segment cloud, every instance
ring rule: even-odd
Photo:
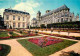
[[[4,9],[2,7],[0,10],[0,15],[4,16],[3,15]]]
[[[34,10],[34,8],[38,7],[39,6],[41,5],[37,2],[34,1],[36,0],[28,0],[25,2],[20,2],[20,3],[15,5],[13,9],[24,11],[29,12],[31,16],[31,20],[35,15],[36,17],[36,14]]]
[[[29,13],[30,13],[30,18],[31,16],[30,20],[34,17],[36,17],[36,13],[34,9],[35,7],[36,9],[39,5],[40,7],[40,3],[36,2],[36,0],[28,0],[24,2],[21,2],[15,5],[12,9],[20,10],[21,11],[25,11]],[[5,8],[1,8],[0,10],[0,14],[3,15],[4,9]],[[19,0],[14,1],[17,2],[19,2]],[[22,1],[24,0],[20,0]]]

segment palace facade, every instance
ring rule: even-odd
[[[34,18],[31,20],[31,27],[36,27],[37,25],[37,20],[38,19]]]
[[[57,23],[70,22],[75,21],[79,21],[79,15],[78,13],[75,17],[74,13],[71,13],[69,8],[65,5],[62,6],[56,9],[51,11],[49,10],[46,11],[46,14],[42,15],[41,16],[41,12],[39,10],[36,17],[37,18],[37,22],[39,28],[41,24],[45,24],[45,26],[48,24]]]
[[[3,14],[4,20],[4,25],[8,27],[6,28],[27,28],[30,20],[30,14],[27,12],[20,11],[11,9],[5,9]]]

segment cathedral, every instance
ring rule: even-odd
[[[56,9],[51,11],[49,10],[48,9],[44,15],[41,15],[41,12],[39,10],[36,17],[38,26],[39,28],[41,24],[45,24],[46,27],[47,24],[58,23],[71,22],[75,21],[79,21],[79,15],[78,13],[75,17],[74,13],[72,13],[70,12],[70,8],[69,8],[65,5],[62,6]]]

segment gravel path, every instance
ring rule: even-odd
[[[27,38],[22,38],[14,39],[4,40],[0,40],[0,44],[6,44],[11,46],[11,52],[7,55],[10,56],[34,56],[20,44],[15,40],[22,39],[35,38],[33,37],[25,37]],[[59,56],[59,53],[60,55],[62,51],[67,51],[65,52],[73,50],[76,52],[80,53],[80,41],[77,41],[79,42],[75,44],[64,49],[53,54],[49,55],[50,56]],[[37,37],[42,37],[40,36],[34,36]],[[44,36],[45,36],[45,35],[44,34]],[[74,41],[74,40],[73,39],[73,41]]]

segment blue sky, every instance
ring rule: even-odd
[[[36,13],[40,10],[42,14],[42,15],[45,14],[46,9],[47,10],[52,10],[57,8],[65,4],[66,5],[69,7],[71,12],[74,12],[75,16],[77,13],[80,14],[80,0],[0,0],[0,13],[2,14],[5,8],[10,8],[10,5],[12,9],[20,10],[29,12],[31,15],[31,19],[34,17],[36,17]]]

